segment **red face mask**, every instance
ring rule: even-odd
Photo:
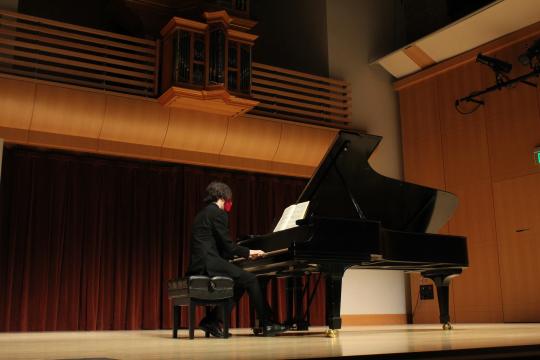
[[[231,211],[233,203],[232,204],[232,200],[228,199],[230,200],[226,200],[224,204],[224,212],[225,210],[228,214]]]

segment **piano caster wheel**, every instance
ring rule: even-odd
[[[332,338],[336,338],[338,334],[338,331],[334,329],[328,329],[326,332],[326,337]]]
[[[443,330],[452,330],[453,328],[450,322],[447,322],[443,324]]]

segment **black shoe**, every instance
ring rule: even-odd
[[[274,323],[270,323],[263,326],[262,327],[262,336],[274,336],[278,334],[282,333],[288,330],[286,326],[279,324]]]
[[[199,324],[199,329],[203,330],[206,333],[208,333],[214,337],[221,338],[226,338],[226,337],[223,332],[223,331],[217,322],[215,322],[205,319],[203,319]]]

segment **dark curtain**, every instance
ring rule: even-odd
[[[183,275],[189,263],[189,242],[192,219],[201,207],[205,187],[211,180],[222,180],[230,185],[234,194],[234,205],[230,220],[231,236],[268,233],[275,218],[280,216],[284,208],[295,201],[306,183],[304,179],[236,172],[173,164],[167,164],[54,152],[19,147],[5,148],[0,193],[0,331],[155,329],[171,327],[171,308],[167,295],[167,280]],[[314,300],[311,320],[314,325],[324,323],[324,286],[320,286]],[[248,302],[245,296],[233,314],[233,325],[244,327],[249,325]],[[278,287],[279,296],[270,300],[278,311],[280,321],[284,318],[283,280],[271,284]],[[185,308],[182,314],[182,326],[187,326]]]

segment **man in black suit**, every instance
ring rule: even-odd
[[[232,206],[232,191],[226,184],[218,182],[211,182],[206,189],[207,195],[204,200],[207,205],[196,215],[193,226],[191,242],[191,259],[188,274],[193,275],[203,275],[214,276],[221,275],[230,276],[235,282],[234,294],[235,300],[239,300],[245,291],[247,291],[256,309],[257,316],[262,326],[262,335],[271,336],[286,330],[284,326],[272,323],[260,288],[255,275],[241,269],[228,261],[235,256],[252,259],[265,255],[262,250],[252,250],[246,247],[236,245],[229,236],[228,221],[228,214]],[[219,316],[217,310],[213,309],[200,323],[199,327],[217,337],[224,337],[219,324]]]

